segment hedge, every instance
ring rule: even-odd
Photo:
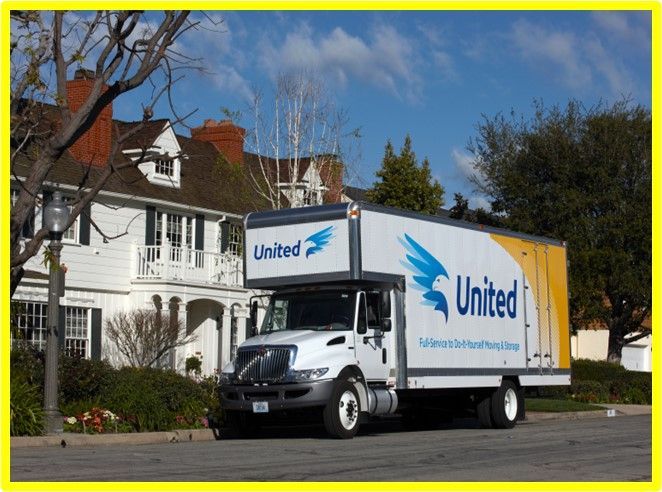
[[[652,404],[652,373],[630,371],[618,364],[604,361],[596,361],[580,359],[572,361],[571,367],[572,371],[571,386],[560,386],[540,387],[540,396],[551,398],[567,398],[590,403],[611,403]]]
[[[59,379],[60,383],[59,404],[64,417],[75,423],[64,423],[65,431],[95,431],[94,427],[83,427],[82,423],[90,414],[113,415],[112,421],[104,429],[101,425],[96,431],[160,431],[181,428],[200,428],[208,426],[208,413],[218,423],[221,418],[216,387],[216,378],[210,377],[198,382],[172,371],[153,368],[114,368],[107,362],[71,357],[61,354],[59,361]],[[43,398],[44,362],[43,353],[28,346],[17,346],[11,351],[11,435],[37,435],[43,432],[43,416],[41,411]]]

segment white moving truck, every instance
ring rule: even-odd
[[[570,356],[566,251],[564,242],[358,202],[343,204],[249,214],[245,219],[244,287],[272,291],[259,331],[239,346],[235,360],[223,369],[219,391],[227,417],[239,430],[249,428],[267,412],[296,418],[301,411],[319,410],[331,436],[353,438],[363,416],[399,413],[409,421],[466,408],[474,411],[483,427],[510,428],[524,415],[524,387],[570,384]],[[251,320],[257,325],[258,300],[251,301]]]

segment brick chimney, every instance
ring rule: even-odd
[[[243,164],[243,158],[245,129],[235,125],[229,120],[216,121],[211,119],[207,119],[202,126],[191,129],[191,135],[193,139],[212,143],[221,154],[230,162],[236,164]]]
[[[342,196],[343,181],[344,165],[332,156],[324,157],[323,158],[320,168],[320,176],[323,182],[328,189],[325,193],[323,198],[324,204],[335,203],[340,203]],[[326,159],[331,159],[330,163]]]
[[[102,167],[106,165],[111,152],[112,124],[112,103],[103,109],[94,123],[69,149],[74,158],[82,163]],[[69,106],[72,112],[76,112],[85,102],[87,98],[92,91],[95,79],[93,70],[79,69],[75,73],[74,79],[67,81],[67,97]]]

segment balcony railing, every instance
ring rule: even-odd
[[[134,279],[175,280],[196,283],[232,286],[243,286],[242,258],[233,255],[216,253],[166,245],[154,246],[134,245]]]

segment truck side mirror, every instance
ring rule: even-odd
[[[251,331],[253,335],[257,334],[257,318],[258,302],[254,300],[251,304],[250,309]]]
[[[390,319],[384,317],[381,321],[381,331],[384,332],[390,332],[392,328],[392,324]]]
[[[391,318],[391,304],[390,291],[386,290],[380,292],[380,298],[381,318]],[[387,330],[382,330],[385,331]]]

